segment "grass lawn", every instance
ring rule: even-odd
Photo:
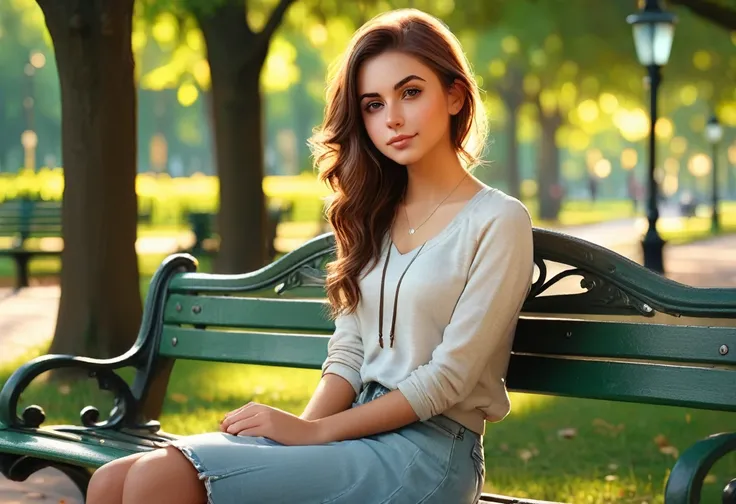
[[[501,423],[488,425],[485,440],[487,467],[486,491],[577,503],[661,503],[664,481],[675,460],[674,455],[708,434],[735,429],[736,414],[667,407],[513,394],[513,413]],[[301,412],[319,379],[319,372],[312,370],[283,369],[244,365],[182,361],[175,366],[161,419],[165,431],[181,434],[191,434],[215,430],[222,415],[250,400],[267,403],[297,414]],[[76,422],[81,408],[92,403],[105,413],[111,404],[109,396],[93,389],[93,381],[81,383],[70,392],[69,387],[44,384],[42,378],[24,394],[22,407],[38,403],[46,410],[48,424]],[[702,502],[720,502],[720,490],[736,473],[736,453],[715,465],[708,478]],[[4,382],[15,365],[0,367],[0,383]]]

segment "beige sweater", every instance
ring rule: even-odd
[[[439,414],[444,414],[479,434],[484,434],[485,421],[498,422],[510,412],[510,405],[505,380],[515,328],[522,305],[531,285],[533,272],[533,245],[531,220],[525,207],[517,200],[485,185],[440,233],[428,241],[402,280],[399,296],[394,347],[389,346],[388,337],[391,325],[394,299],[398,279],[420,247],[402,256],[391,241],[389,233],[385,236],[380,260],[374,268],[365,267],[360,281],[361,299],[355,313],[340,316],[336,321],[336,329],[328,344],[328,356],[322,367],[324,373],[337,374],[350,382],[358,394],[365,383],[374,381],[402,393],[422,421]],[[378,326],[381,276],[388,247],[392,247],[385,283],[383,322],[384,348],[379,347]]]

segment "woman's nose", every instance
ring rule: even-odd
[[[404,123],[403,115],[398,107],[392,107],[388,108],[388,112],[386,116],[386,124],[388,128],[395,129],[400,128]]]

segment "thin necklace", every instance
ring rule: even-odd
[[[468,171],[465,171],[465,173],[453,190],[443,199],[429,215],[420,225],[415,228],[411,227],[406,208],[406,204],[404,204],[404,211],[409,230],[408,234],[411,235],[415,234],[416,230],[417,230],[426,223],[445,201],[457,190],[459,186],[468,175]]]

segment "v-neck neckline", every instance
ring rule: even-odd
[[[484,194],[490,191],[490,187],[484,185],[481,189],[476,192],[442,230],[424,242],[426,245],[424,250],[426,250],[457,225],[464,214],[470,210],[480,198]],[[389,246],[394,248],[393,249],[399,257],[405,257],[420,249],[423,244],[418,245],[412,249],[404,253],[402,253],[394,243],[391,234],[391,229],[389,228],[388,232]]]

